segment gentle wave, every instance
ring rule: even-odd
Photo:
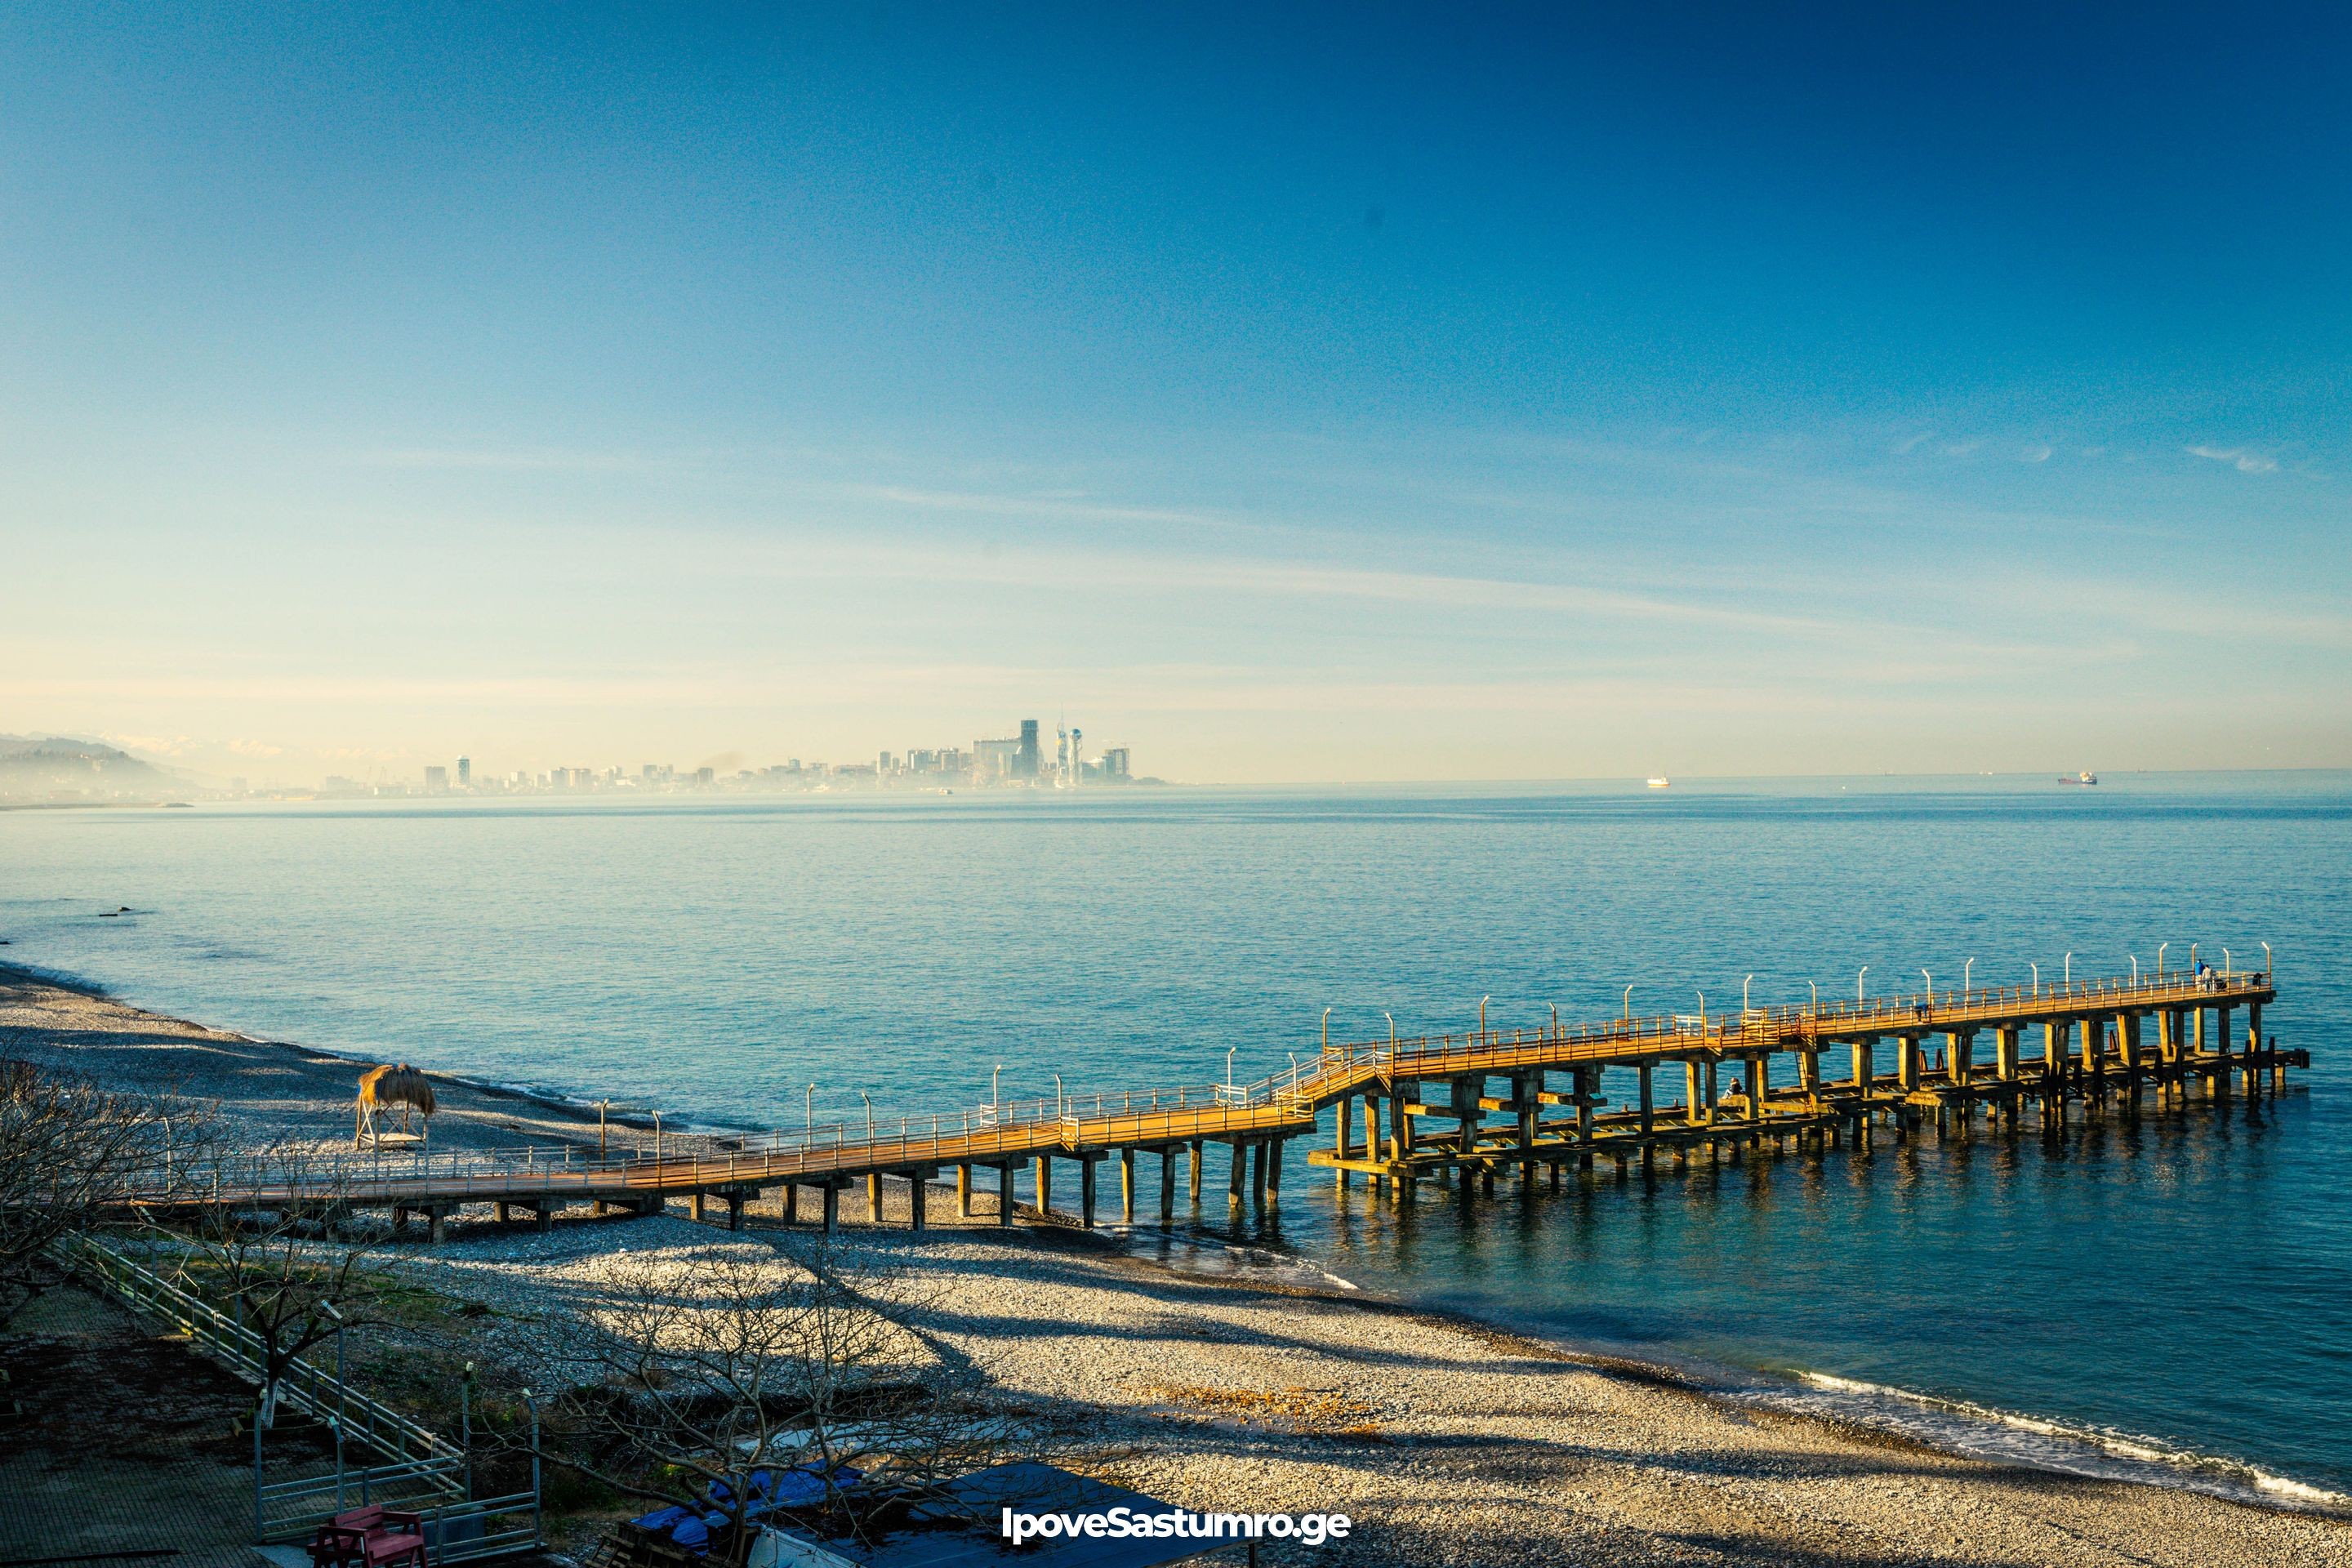
[[[1849,1421],[1895,1432],[1948,1451],[2067,1474],[2189,1489],[2243,1502],[2334,1514],[2352,1514],[2352,1497],[2267,1472],[2251,1464],[2188,1449],[2158,1438],[2015,1412],[1809,1370],[1799,1370],[1794,1385],[1748,1387],[1730,1395],[1741,1401]]]

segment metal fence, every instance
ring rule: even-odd
[[[334,1471],[265,1483],[259,1479],[257,1434],[254,1531],[257,1542],[306,1542],[320,1525],[350,1508],[376,1504],[419,1512],[426,1518],[429,1563],[436,1565],[529,1551],[541,1543],[536,1460],[533,1490],[485,1500],[469,1498],[467,1457],[457,1446],[299,1357],[279,1375],[278,1403],[326,1423],[338,1436],[338,1461]],[[68,1237],[53,1245],[53,1257],[79,1279],[122,1300],[138,1313],[186,1333],[192,1346],[257,1387],[263,1380],[265,1346],[259,1336],[152,1268],[89,1237]],[[381,1457],[383,1462],[348,1467],[341,1457],[350,1444]]]

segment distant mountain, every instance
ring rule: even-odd
[[[79,800],[156,799],[186,790],[186,780],[101,742],[60,736],[0,735],[0,801],[46,803]]]

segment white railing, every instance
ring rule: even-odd
[[[486,1199],[568,1185],[670,1187],[786,1181],[804,1170],[814,1178],[841,1172],[1030,1153],[1054,1142],[1076,1141],[1088,1121],[1165,1127],[1171,1112],[1243,1114],[1262,1124],[1268,1110],[1303,1117],[1368,1068],[1387,1076],[1433,1076],[1501,1056],[1528,1060],[1626,1054],[1769,1048],[1809,1037],[1919,1031],[2003,1017],[2057,1017],[2080,1010],[2218,1005],[2270,989],[2267,973],[2218,974],[2206,983],[2179,972],[2165,975],[1979,988],[1738,1010],[1726,1015],[1671,1014],[1623,1017],[1595,1025],[1477,1031],[1324,1047],[1318,1057],[1249,1083],[1218,1083],[990,1102],[957,1112],[837,1121],[756,1134],[661,1133],[603,1153],[574,1144],[452,1152],[346,1152],[226,1161],[175,1172],[180,1193],[331,1194],[334,1188],[443,1184],[435,1198]]]

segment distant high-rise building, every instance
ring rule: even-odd
[[[1039,776],[1041,764],[1039,739],[1039,721],[1034,719],[1025,719],[1021,721],[1018,747],[1013,762],[1013,773],[1015,778],[1034,781]]]
[[[977,739],[972,742],[971,770],[975,777],[986,781],[1007,779],[1016,775],[1022,742],[1016,739]]]
[[[1107,781],[1124,781],[1129,779],[1129,748],[1117,747],[1105,750],[1099,763],[1099,775]]]
[[[427,793],[436,795],[448,793],[448,775],[446,767],[436,765],[429,765],[425,770],[425,785]]]
[[[462,788],[471,788],[470,757],[461,756],[457,763],[458,786]]]
[[[711,767],[700,767],[696,770],[695,781],[698,787],[711,787],[715,783],[715,769]]]

